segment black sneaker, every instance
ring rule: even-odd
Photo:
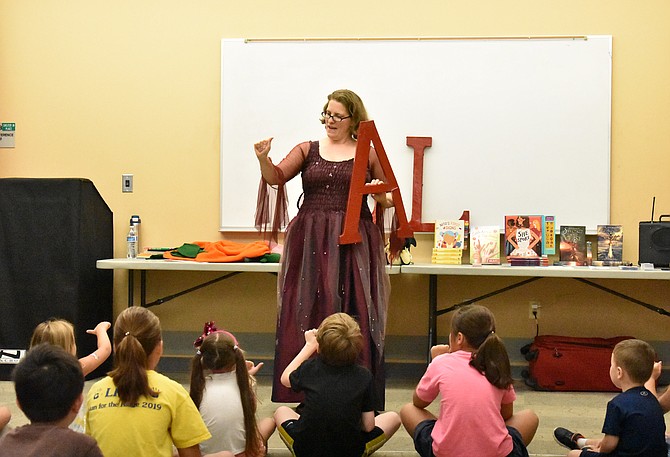
[[[556,427],[553,432],[554,437],[557,443],[569,449],[574,450],[580,449],[577,443],[577,439],[584,438],[580,433],[574,433],[571,431],[561,427]]]

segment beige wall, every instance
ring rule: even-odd
[[[572,0],[390,1],[212,1],[128,1],[70,0],[66,2],[0,0],[0,121],[17,123],[16,149],[0,149],[0,177],[82,177],[91,179],[115,214],[115,256],[124,256],[126,222],[133,212],[142,215],[142,245],[178,245],[186,241],[228,238],[245,242],[255,235],[219,234],[219,153],[220,39],[236,37],[577,35],[604,34],[613,36],[612,151],[611,160],[611,222],[625,225],[625,258],[637,260],[637,222],[649,218],[651,196],[657,196],[657,214],[670,212],[670,26],[670,3],[665,0],[631,1]],[[542,333],[607,335],[627,333],[650,339],[665,340],[670,329],[668,319],[568,280],[544,280],[484,302],[496,311],[503,333],[514,336],[532,336],[535,332],[527,316],[528,299],[542,301]],[[239,331],[273,332],[275,316],[274,276],[266,275],[242,275],[154,308],[167,330],[198,330],[206,319],[222,321]],[[394,276],[389,328],[391,334],[417,335],[426,333],[427,278]],[[470,298],[513,281],[503,279],[441,279],[441,304],[448,305],[447,288],[453,299]],[[202,274],[149,273],[150,300],[213,278]],[[668,285],[624,281],[610,286],[667,308]],[[115,311],[125,307],[126,274],[115,274]],[[135,174],[135,193],[121,194],[121,173]],[[577,167],[558,161],[547,177],[549,186],[561,167]],[[556,184],[587,186],[562,179]],[[250,150],[238,152],[255,160]],[[268,109],[282,112],[268,100]]]

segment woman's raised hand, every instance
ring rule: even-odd
[[[272,137],[267,139],[260,141],[254,144],[254,148],[258,159],[262,160],[267,158],[271,148],[271,142],[273,138]]]

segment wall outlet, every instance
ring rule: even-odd
[[[132,193],[133,191],[133,174],[123,174],[122,177],[122,192],[127,193]]]
[[[529,304],[529,319],[539,319],[541,306],[539,302],[537,301],[530,301]]]

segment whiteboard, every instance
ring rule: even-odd
[[[347,40],[305,40],[261,41],[224,38],[221,49],[221,231],[243,231],[253,229],[260,170],[252,145],[261,138],[274,137],[270,156],[276,164],[299,142],[324,138],[325,134],[318,118],[328,95],[335,89],[348,88],[359,94],[377,128],[400,188],[407,216],[411,220],[413,152],[406,144],[406,136],[432,136],[432,147],[426,149],[424,159],[422,222],[459,217],[464,209],[470,211],[471,225],[503,225],[505,214],[554,214],[559,225],[584,225],[593,233],[597,224],[609,224],[612,36],[590,36],[586,38]],[[288,184],[289,216],[296,215],[301,184],[299,175]]]

